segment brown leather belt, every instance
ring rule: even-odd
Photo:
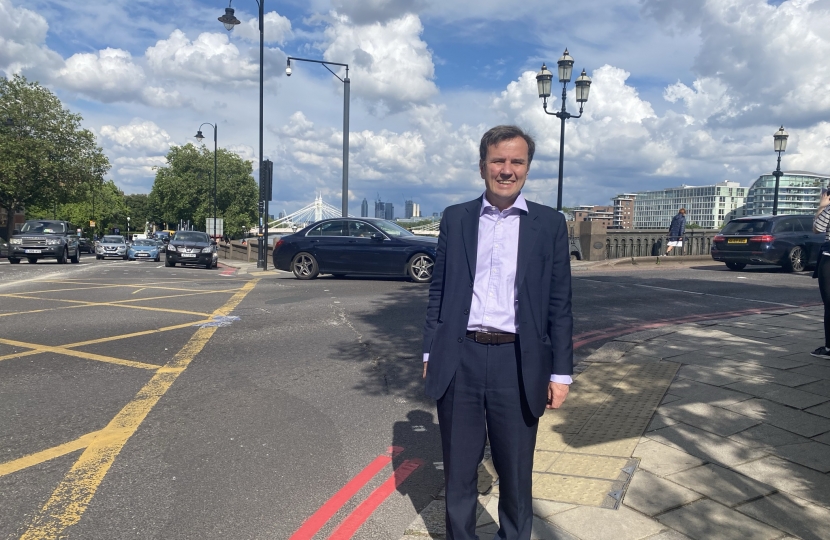
[[[515,342],[517,335],[513,333],[497,332],[482,332],[468,331],[465,337],[472,339],[478,343],[485,344],[503,344]]]

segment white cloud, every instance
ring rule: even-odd
[[[145,155],[166,154],[172,143],[171,138],[167,132],[151,121],[135,118],[129,124],[120,126],[104,125],[99,130],[102,141],[107,148],[119,154],[137,153]]]
[[[253,81],[258,78],[259,68],[258,64],[246,59],[235,45],[229,41],[226,34],[204,32],[191,42],[182,31],[177,29],[172,32],[168,39],[159,41],[147,49],[145,55],[148,64],[156,75],[177,80],[191,80],[206,83],[226,83],[238,81]]]
[[[416,14],[427,6],[427,0],[332,0],[332,6],[340,13],[346,15],[357,24],[368,24],[379,22],[383,23],[410,13]]]
[[[0,0],[0,69],[8,76],[19,73],[29,74],[39,78],[62,66],[63,61],[62,57],[44,45],[49,26],[44,17],[28,9],[12,5],[11,0]]]
[[[334,14],[331,26],[325,32],[328,44],[324,54],[324,60],[350,64],[352,87],[355,96],[364,100],[378,113],[400,110],[414,104],[422,104],[437,94],[438,90],[433,81],[434,73],[432,55],[420,37],[423,30],[420,19],[412,13],[386,22],[361,25],[353,24],[347,16]]]
[[[107,48],[96,53],[78,53],[67,59],[65,65],[56,75],[56,82],[65,88],[87,95],[104,102],[127,101],[140,92],[145,85],[145,75],[143,69],[134,63],[129,52],[118,49]]]
[[[264,31],[264,37],[265,43],[274,43],[283,44],[293,36],[292,28],[290,20],[274,11],[265,14]],[[232,30],[234,34],[245,39],[258,43],[260,38],[259,31],[258,17],[254,17],[243,21]]]

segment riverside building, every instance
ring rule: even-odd
[[[680,208],[685,208],[687,212],[686,217],[687,228],[692,223],[706,229],[714,229],[734,218],[745,215],[744,205],[748,189],[736,182],[724,181],[710,186],[683,186],[656,191],[645,191],[636,193],[634,204],[634,229],[667,229]]]
[[[830,174],[820,174],[804,171],[784,171],[779,182],[778,214],[813,214],[817,209],[822,188],[827,187],[830,182]],[[775,178],[771,173],[760,176],[749,189],[746,201],[746,215],[767,215],[772,214],[774,200]]]

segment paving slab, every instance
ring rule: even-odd
[[[624,341],[611,341],[604,344],[591,354],[585,361],[588,362],[603,362],[607,363],[619,361],[625,353],[634,348],[637,344]]]
[[[676,327],[667,326],[665,327],[641,331],[617,338],[615,341],[624,341],[636,343],[640,343],[646,341],[669,334],[673,334],[676,330]]]
[[[744,393],[698,382],[688,379],[676,379],[669,388],[668,392],[673,395],[677,395],[694,401],[723,407],[724,406],[750,399],[750,396]]]
[[[785,459],[824,473],[830,472],[830,446],[819,442],[811,441],[805,443],[781,446],[771,449],[770,452]]]
[[[747,417],[722,408],[713,406],[705,403],[687,402],[688,397],[684,399],[659,408],[660,413],[673,419],[719,435],[725,438],[762,422],[760,420]]]
[[[777,457],[770,456],[755,461],[735,466],[734,469],[744,475],[788,493],[826,507],[830,507],[830,477],[814,470],[785,460]]]
[[[538,499],[534,499],[532,503],[534,516],[544,519],[564,511],[569,510],[575,507],[574,505],[570,504]]]
[[[703,494],[716,501],[727,506],[734,506],[743,502],[772,493],[776,489],[730,470],[714,464],[708,464],[671,475],[668,479],[694,491]]]
[[[667,393],[663,398],[660,403],[660,405],[664,405],[682,399],[682,396],[675,395],[670,393]]]
[[[827,418],[830,418],[830,401],[823,404],[813,407],[806,409],[806,412],[817,415]]]
[[[804,391],[821,395],[826,397],[830,397],[830,380],[820,380],[815,382],[804,385],[798,387],[798,389]]]
[[[744,376],[728,371],[710,368],[698,365],[692,365],[688,364],[681,367],[678,372],[679,377],[690,379],[703,383],[715,386],[722,386],[728,384],[745,380]]]
[[[830,431],[830,420],[760,398],[756,398],[725,406],[729,410],[749,417],[756,418],[764,422],[806,437],[812,437]]]
[[[612,510],[593,507],[582,506],[555,515],[548,521],[583,540],[637,540],[651,536],[663,531],[664,527],[657,522],[623,506],[618,510]]]
[[[794,372],[809,376],[815,377],[819,379],[823,379],[830,380],[830,362],[824,359],[817,359],[824,363],[812,363],[806,366],[797,368],[793,370]]]
[[[772,448],[780,446],[810,442],[810,439],[771,425],[763,423],[752,427],[742,432],[729,437],[731,440],[752,448],[762,449],[768,451]]]
[[[777,493],[758,500],[750,502],[736,509],[742,513],[805,540],[825,540],[830,539],[830,510],[806,502],[802,500],[783,493]]]
[[[685,424],[680,423],[675,425],[649,432],[645,436],[651,439],[692,455],[704,460],[722,464],[729,467],[755,459],[766,454],[762,451],[744,446],[731,440]]]
[[[683,505],[701,498],[700,494],[685,488],[677,484],[659,477],[644,470],[640,470],[635,472],[623,500],[623,504],[632,508],[648,516],[652,516]]]
[[[565,531],[549,522],[536,517],[534,517],[533,522],[531,536],[531,540],[580,540],[579,538]]]
[[[688,537],[676,531],[671,530],[667,530],[654,536],[648,537],[648,540],[690,540]]]
[[[813,438],[814,441],[823,443],[824,444],[830,445],[830,432],[814,437]]]
[[[668,416],[665,416],[659,413],[655,413],[653,416],[651,421],[647,427],[645,432],[651,431],[679,423]]]
[[[662,515],[657,518],[660,522],[696,540],[744,540],[748,539],[759,540],[770,540],[779,538],[783,535],[781,531],[711,500],[703,499]]]
[[[639,467],[660,476],[665,476],[701,465],[705,462],[704,461],[687,453],[677,449],[643,437],[633,453],[633,456],[640,459]]]
[[[829,401],[830,397],[822,396],[771,382],[758,380],[747,380],[729,384],[724,387],[742,392],[799,409],[805,409]]]

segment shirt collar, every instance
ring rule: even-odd
[[[522,211],[526,213],[528,212],[526,201],[522,194],[520,192],[517,198],[514,202],[512,206],[508,208],[503,211],[504,213],[508,213],[515,210]],[[482,215],[491,207],[495,207],[487,198],[486,191],[482,197],[482,204],[480,212],[480,215]],[[500,212],[496,206],[496,211]]]

